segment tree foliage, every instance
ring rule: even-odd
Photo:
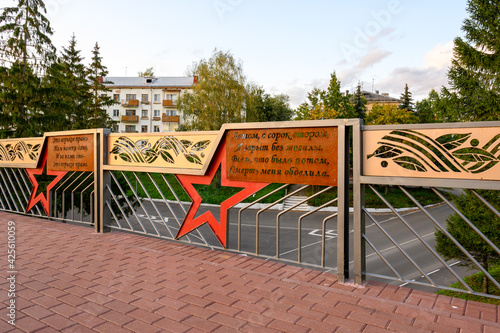
[[[264,91],[263,87],[256,87],[248,86],[247,88],[248,98],[246,104],[246,122],[261,122],[284,121],[291,120],[293,116],[293,111],[290,106],[289,101],[289,96],[282,94],[272,96]]]
[[[32,71],[30,66],[24,66],[19,62],[15,62],[9,67],[1,67],[0,70],[0,98],[2,117],[1,129],[0,131],[3,138],[10,137],[26,137],[38,135],[39,133],[36,128],[37,124],[33,121],[37,116],[39,108],[41,96],[38,92],[40,85],[40,80]]]
[[[113,123],[106,111],[105,107],[110,106],[117,103],[112,98],[105,93],[112,91],[104,84],[113,82],[103,82],[108,73],[107,68],[102,63],[102,58],[100,55],[100,48],[97,41],[92,52],[92,61],[89,67],[88,79],[90,82],[90,90],[92,94],[91,104],[87,116],[87,123],[85,127],[90,128],[95,128],[112,127]]]
[[[354,112],[354,117],[357,118],[365,119],[366,117],[367,105],[366,107],[367,102],[366,98],[363,96],[360,83],[358,83],[355,94],[351,97],[351,103],[353,104]]]
[[[442,94],[448,98],[453,107],[447,110],[447,119],[455,121],[487,121],[500,119],[500,60],[500,46],[498,42],[500,38],[500,24],[499,15],[500,1],[496,0],[487,1],[483,0],[468,0],[467,9],[469,16],[464,22],[462,29],[465,38],[457,37],[454,41],[454,57],[448,75],[450,89],[443,88]]]
[[[475,259],[487,270],[493,265],[500,263],[500,255],[477,234],[458,214],[454,214],[447,219],[447,224],[446,229],[451,236],[457,240],[471,255]],[[453,201],[456,206],[472,224],[478,228],[484,235],[496,245],[500,245],[500,218],[487,208],[471,191],[467,190]],[[457,247],[453,241],[449,238],[440,230],[436,230],[436,250],[447,259],[456,259],[460,260],[462,264],[474,270],[476,267],[461,250]],[[481,196],[491,203],[498,210],[500,210],[500,205],[497,191],[478,191]],[[483,278],[483,293],[487,294],[489,281],[485,275]]]
[[[324,90],[322,90],[315,88],[310,92],[308,94],[307,101],[301,104],[296,111],[296,120],[332,119],[341,118],[354,118],[357,116],[356,111],[353,105],[350,101],[350,97],[346,94],[340,93],[341,83],[337,78],[335,71],[331,75],[328,87]]]
[[[226,52],[215,50],[209,59],[203,59],[196,63],[189,69],[187,75],[198,76],[198,81],[194,86],[192,92],[183,94],[178,101],[178,109],[182,112],[183,116],[184,129],[191,130],[218,130],[225,123],[236,123],[244,121],[243,114],[247,97],[246,86],[241,63],[235,60],[233,56],[230,52]]]
[[[82,62],[83,58],[80,54],[81,51],[76,48],[77,41],[74,35],[70,39],[68,47],[63,47],[62,55],[48,68],[44,80],[44,87],[49,90],[51,108],[55,111],[65,115],[65,119],[61,120],[67,129],[83,129],[88,128],[87,118],[92,98],[89,82],[87,78],[88,71],[86,67]]]
[[[29,65],[36,71],[42,69],[44,65],[52,59],[55,53],[55,48],[51,42],[50,37],[53,33],[49,20],[45,17],[46,9],[44,2],[41,0],[19,0],[16,7],[5,7],[0,17],[0,31],[2,43],[0,50],[0,59],[4,62],[2,65],[17,63],[21,63],[23,68]]]
[[[412,96],[412,93],[409,91],[408,84],[405,84],[404,92],[401,95],[400,100],[401,102],[399,106],[400,109],[404,109],[408,111],[409,112],[413,112],[414,110],[414,104]]]
[[[454,42],[454,56],[448,75],[450,89],[443,88],[440,95],[432,91],[423,104],[419,104],[418,111],[420,115],[424,109],[426,114],[434,113],[437,118],[443,121],[478,121],[499,120],[500,116],[500,51],[500,24],[499,15],[500,1],[470,0],[466,3],[469,16],[464,22],[462,29],[465,34],[464,38],[457,37]],[[461,213],[489,238],[496,246],[500,245],[500,219],[487,208],[468,190],[462,195],[455,199],[454,203]],[[465,222],[458,214],[454,214],[448,220],[447,229],[458,241],[487,271],[493,264],[499,263],[499,257]],[[472,263],[468,261],[460,249],[439,230],[436,234],[436,250],[449,259],[454,258],[462,261],[472,268]],[[480,191],[481,195],[498,210],[500,206],[500,197],[497,191]],[[488,280],[484,276],[483,285],[483,292],[488,294]]]
[[[0,15],[0,59],[1,63],[0,74],[0,99],[2,103],[0,120],[6,121],[0,127],[0,136],[18,137],[38,135],[46,120],[51,119],[51,115],[47,114],[47,117],[43,117],[45,103],[40,89],[41,81],[38,75],[53,57],[55,49],[50,39],[53,32],[47,19],[44,15],[46,11],[45,4],[40,0],[19,0],[17,7],[5,7]]]
[[[153,67],[148,67],[150,68],[146,68],[145,71],[141,72],[138,72],[138,76],[141,77],[154,77],[154,71]]]
[[[395,105],[374,104],[371,110],[368,114],[366,119],[366,123],[372,125],[399,124],[414,124],[419,122],[419,120],[416,116],[409,112],[405,109],[401,109]]]

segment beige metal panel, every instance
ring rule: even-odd
[[[482,180],[500,180],[500,127],[462,127],[446,128],[417,128],[378,130],[363,131],[363,176],[380,176],[403,177],[459,179]]]
[[[120,166],[131,170],[140,171],[146,171],[166,169],[174,169],[180,173],[185,169],[191,175],[193,170],[200,170],[195,174],[203,174],[207,167],[212,157],[220,139],[221,132],[176,132],[172,134],[158,133],[116,134],[110,134],[108,137],[107,166],[113,167]]]
[[[32,168],[36,167],[39,156],[43,146],[44,138],[41,137],[37,138],[24,138],[0,140],[0,167],[17,167]]]

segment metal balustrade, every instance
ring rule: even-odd
[[[471,234],[478,235],[491,255],[500,256],[498,240],[491,232],[481,231],[454,203],[454,194],[467,193],[479,203],[477,209],[490,212],[491,218],[500,218],[499,208],[493,194],[484,195],[484,190],[500,191],[499,167],[500,155],[500,122],[414,125],[366,126],[358,119],[324,121],[226,125],[219,132],[186,133],[112,134],[107,130],[49,133],[45,135],[67,136],[89,133],[94,135],[94,171],[72,171],[65,173],[48,192],[48,210],[40,201],[26,212],[35,188],[26,170],[39,167],[33,157],[43,150],[34,144],[29,146],[15,145],[30,154],[30,165],[6,164],[4,156],[12,156],[8,149],[0,150],[0,210],[92,226],[100,233],[108,230],[129,232],[249,255],[335,272],[342,283],[352,278],[356,284],[364,284],[368,279],[433,291],[442,289],[498,298],[474,291],[463,278],[475,272],[482,272],[493,286],[500,288],[500,284],[472,251],[446,228],[451,215],[456,215],[463,220]],[[209,175],[214,160],[220,162],[219,173],[226,169],[221,160],[228,157],[218,151],[224,144],[224,132],[231,129],[274,129],[324,127],[338,127],[337,186],[322,186],[318,188],[308,185],[266,183],[256,187],[252,195],[236,200],[227,199],[222,205],[209,205],[195,198],[186,185],[186,181]],[[463,260],[449,259],[436,250],[436,233],[446,238],[463,253]],[[413,194],[415,187],[424,187],[436,197],[436,205],[427,206]],[[386,208],[378,211],[365,203],[367,192]],[[199,210],[188,219],[195,221],[206,219],[185,232],[185,223],[193,207]],[[391,187],[400,191],[400,196],[395,199],[384,194],[379,187]],[[396,208],[397,201],[405,196],[411,203],[410,210]],[[321,197],[320,203],[304,212],[295,209]],[[288,208],[284,208],[284,201],[300,193],[302,197]],[[476,268],[470,272],[462,267],[464,263],[471,264]],[[455,282],[461,284],[462,288],[449,286]],[[2,145],[12,150],[14,144]],[[348,207],[351,193],[352,207]],[[221,220],[227,221],[224,229]]]

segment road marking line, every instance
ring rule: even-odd
[[[427,273],[428,276],[435,273],[439,272],[442,269],[439,269],[441,268],[437,269],[431,272]],[[406,282],[398,286],[401,287],[402,287],[410,283],[408,282]],[[449,265],[450,267],[455,265],[461,262],[459,261],[456,262]],[[416,280],[414,279],[410,280],[414,282]],[[422,279],[425,276],[421,276]]]

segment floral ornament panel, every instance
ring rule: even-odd
[[[108,165],[115,165],[172,168],[202,169],[206,163],[210,153],[217,139],[218,133],[213,134],[197,135],[185,135],[181,134],[161,136],[141,135],[134,134],[126,135],[111,135],[108,139],[108,146],[109,152]]]
[[[21,139],[14,139],[0,140],[0,166],[7,167],[11,164],[20,165],[18,164],[34,165],[37,161],[42,148],[43,138],[25,138]]]
[[[410,130],[406,129],[387,131],[364,131],[363,136],[363,150],[366,154],[363,169],[363,174],[373,176],[391,176],[435,178],[479,179],[500,180],[500,128],[455,128],[453,129],[430,129]]]

